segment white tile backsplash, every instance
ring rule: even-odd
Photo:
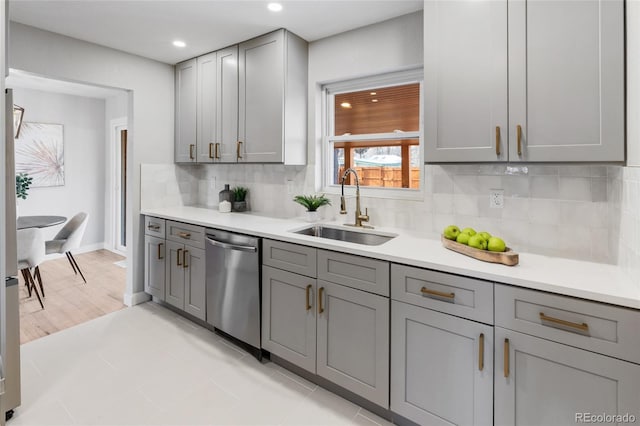
[[[503,237],[514,250],[609,263],[618,263],[631,273],[640,273],[640,168],[613,166],[561,165],[425,165],[425,200],[397,200],[362,197],[362,207],[368,207],[372,225],[410,229],[416,233],[435,237],[449,224],[472,227]],[[176,205],[197,205],[217,209],[218,193],[225,184],[247,186],[249,190],[248,201],[252,211],[276,217],[299,217],[305,210],[292,201],[294,194],[315,192],[315,166],[294,166],[247,164],[226,164],[189,166],[144,164],[141,169],[141,208],[149,208]],[[350,215],[339,215],[339,196],[331,194],[332,206],[320,210],[323,220],[351,221],[355,200],[350,189],[347,202]],[[503,209],[490,209],[488,197],[490,189],[505,189],[505,205]]]

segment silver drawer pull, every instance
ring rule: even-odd
[[[540,312],[539,315],[541,321],[545,321],[552,324],[561,326],[566,327],[574,331],[578,332],[582,334],[589,333],[589,327],[587,323],[577,323],[564,320],[552,317],[546,315],[542,312]]]
[[[191,238],[191,234],[187,232],[179,232],[178,235],[179,236],[182,238],[186,239],[190,239]]]
[[[420,290],[422,294],[429,296],[433,296],[441,298],[447,299],[448,302],[453,303],[455,298],[455,293],[451,292],[451,293],[442,292],[434,290],[429,289],[423,286]]]

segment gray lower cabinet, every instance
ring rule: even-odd
[[[264,240],[264,262],[262,268],[262,347],[281,358],[297,366],[326,379],[386,409],[389,407],[389,298],[340,284],[314,278],[294,272],[301,272],[315,277],[316,271],[316,250],[287,243]],[[333,278],[364,285],[378,292],[384,289],[370,284],[380,282],[385,269],[380,264],[386,265],[387,285],[386,293],[388,294],[388,263],[352,256],[318,250],[318,266],[323,258],[325,269],[334,272]],[[343,268],[346,263],[357,266],[356,272],[363,272],[356,279]]]
[[[166,249],[165,239],[147,235],[145,237],[145,273],[144,284],[145,292],[161,300],[165,300],[165,278],[166,272],[165,257]]]
[[[184,269],[182,265],[183,260],[184,244],[171,241],[166,241],[167,247],[166,252],[167,263],[166,264],[166,281],[165,300],[170,304],[180,309],[184,310]]]
[[[422,425],[491,425],[493,421],[493,327],[483,324],[392,300],[391,359],[391,411]]]
[[[267,266],[263,266],[262,271],[262,347],[285,360],[313,373],[316,371],[316,308],[315,298],[316,290],[316,279],[285,271]]]
[[[166,240],[166,259],[166,281],[165,300],[170,304],[204,321],[206,317],[205,270],[205,253],[203,249],[187,246],[177,242]]]
[[[206,274],[205,268],[206,263],[205,250],[193,247],[185,246],[184,265],[184,310],[188,313],[204,321],[206,318]]]
[[[336,284],[318,280],[317,325],[317,374],[385,408],[389,407],[389,299],[384,297]]]
[[[317,250],[317,275],[319,279],[374,293],[388,297],[390,293],[389,274],[390,267],[388,262],[349,254],[323,250]]]
[[[640,420],[640,365],[634,364],[573,347],[508,330],[500,327],[495,327],[496,374],[495,379],[495,425],[573,425],[590,421],[579,421],[585,414],[632,416]],[[617,420],[601,421],[596,423],[625,424],[622,418]]]

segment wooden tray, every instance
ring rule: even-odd
[[[482,261],[503,264],[509,266],[516,266],[519,262],[519,255],[511,249],[507,247],[505,252],[493,252],[474,248],[448,239],[441,235],[441,240],[444,247],[451,250],[474,258]]]

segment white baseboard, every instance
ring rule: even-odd
[[[124,304],[130,307],[139,304],[146,302],[151,300],[151,296],[144,292],[138,292],[133,294],[127,293],[124,294]]]
[[[107,246],[106,242],[104,248],[104,249],[118,255],[126,257],[127,255],[127,253],[116,249],[112,247]]]

